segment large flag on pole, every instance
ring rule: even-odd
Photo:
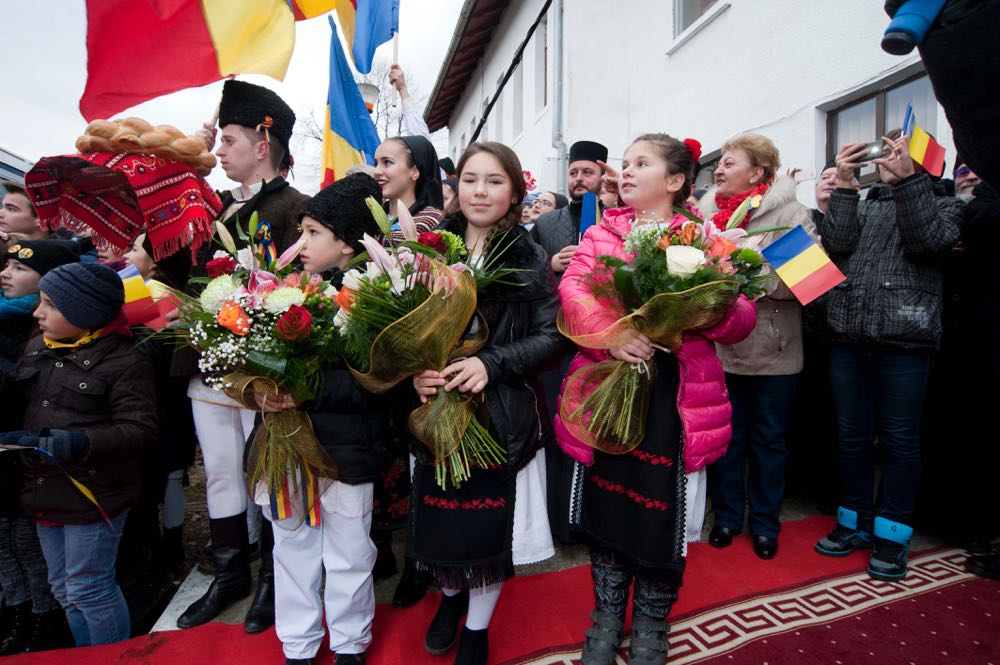
[[[399,0],[335,0],[338,17],[345,34],[346,41],[350,48],[355,69],[362,74],[370,73],[375,50],[378,46],[390,40],[398,30]]]
[[[942,176],[944,165],[945,149],[928,133],[917,124],[912,105],[908,104],[905,111],[902,132],[910,137],[909,148],[909,153],[912,159],[922,166],[929,173],[937,177]]]
[[[266,74],[280,81],[285,75],[294,44],[295,20],[314,17],[333,9],[338,0],[240,0],[239,4],[228,0],[87,0],[87,85],[78,105],[86,120],[109,117],[136,104],[182,89],[204,85],[241,73]]]
[[[331,36],[329,84],[322,150],[322,183],[323,187],[342,177],[347,169],[356,164],[374,162],[374,154],[380,142],[376,129],[361,94],[340,42],[337,29],[333,19],[329,17]]]

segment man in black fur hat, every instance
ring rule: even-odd
[[[588,141],[578,141],[571,146],[569,155],[568,188],[571,201],[569,205],[540,216],[532,230],[532,236],[548,253],[553,271],[559,279],[571,260],[579,240],[579,231],[583,197],[588,191],[599,195],[603,170],[598,162],[606,162],[608,155],[608,149],[599,143]]]
[[[179,617],[177,625],[184,629],[211,621],[227,606],[247,596],[252,588],[248,552],[254,530],[260,532],[261,568],[257,591],[243,624],[247,632],[259,633],[274,624],[273,538],[269,524],[262,529],[259,509],[248,500],[243,462],[245,444],[254,426],[255,414],[203,383],[192,354],[176,353],[172,370],[175,375],[193,376],[188,390],[205,467],[214,579],[208,591]],[[267,88],[236,80],[226,80],[219,111],[220,147],[215,151],[228,177],[241,185],[220,194],[224,207],[220,219],[236,240],[238,224],[245,230],[252,212],[258,213],[259,227],[253,243],[267,247],[275,257],[298,239],[298,218],[309,197],[297,191],[280,175],[294,164],[288,148],[295,120],[294,111],[276,94]],[[204,243],[191,275],[204,276],[206,264],[212,259],[213,243]],[[207,126],[201,135],[211,149],[215,141],[215,129]]]

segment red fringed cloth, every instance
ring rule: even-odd
[[[153,260],[159,260],[189,245],[193,257],[201,245],[212,238],[212,225],[221,212],[222,204],[214,190],[186,164],[161,157],[132,153],[98,153],[44,157],[25,176],[26,188],[38,213],[42,228],[49,230],[64,227],[79,233],[85,227],[93,230],[95,245],[113,247],[121,254],[145,228],[153,249]]]

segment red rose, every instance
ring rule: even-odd
[[[441,234],[432,231],[422,232],[418,236],[418,243],[436,251],[441,254],[445,254],[447,250],[447,246],[443,236]]]
[[[208,277],[214,278],[226,274],[230,274],[234,272],[237,266],[236,260],[229,256],[215,258],[206,264],[206,272]]]
[[[303,340],[309,336],[311,329],[312,318],[310,313],[305,307],[298,305],[292,305],[277,321],[275,325],[275,336],[280,340],[288,342],[295,342]]]

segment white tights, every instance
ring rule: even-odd
[[[481,587],[470,590],[469,606],[465,626],[470,630],[482,630],[488,628],[504,583],[500,583],[487,587]],[[459,589],[442,588],[442,592],[449,597],[460,593]]]

